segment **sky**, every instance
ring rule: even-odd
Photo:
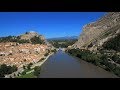
[[[68,36],[79,36],[82,31],[84,25],[89,24],[87,23],[93,22],[97,20],[105,14],[107,13],[105,12],[0,12],[0,37],[9,36],[9,35],[13,35],[17,36],[23,34],[28,31],[35,31],[41,34],[47,38],[61,37]]]

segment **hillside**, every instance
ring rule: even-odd
[[[120,77],[120,12],[110,12],[96,21],[88,24],[83,27],[83,31],[80,35],[78,41],[65,51],[67,52],[74,56],[75,56],[81,59],[91,63],[115,74]]]
[[[83,27],[83,31],[80,35],[78,40],[73,46],[73,48],[87,49],[92,51],[95,50],[93,51],[99,50],[103,48],[103,44],[109,40],[113,38],[119,34],[120,32],[120,12],[110,12],[108,13],[96,21],[88,24]]]
[[[20,44],[25,43],[39,44],[47,44],[47,41],[44,36],[41,35],[36,32],[32,31],[28,32],[25,32],[27,33],[17,36],[12,36],[0,37],[0,42],[15,42]]]
[[[4,64],[9,65],[16,65],[18,68],[23,66],[24,65],[31,63],[35,63],[39,61],[40,60],[44,57],[44,54],[48,53],[49,49],[50,51],[52,47],[49,43],[48,44],[45,38],[41,35],[38,34],[38,33],[31,31],[33,32],[26,32],[26,33],[19,36],[15,36],[1,37],[0,40],[0,65]]]
[[[28,40],[33,43],[35,43],[39,42],[37,43],[43,44],[41,43],[45,44],[46,42],[46,41],[45,37],[41,35],[36,32],[32,31],[28,32],[26,32],[26,33],[19,36],[20,39],[23,40]],[[35,42],[35,41],[36,41],[36,42]]]

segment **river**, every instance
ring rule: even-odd
[[[40,78],[117,78],[117,76],[112,73],[105,70],[92,64],[79,59],[70,55],[69,55],[66,53],[60,50],[59,51],[54,54],[55,55],[50,56],[46,62],[41,66],[41,73],[39,77]]]

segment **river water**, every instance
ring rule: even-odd
[[[50,56],[46,62],[41,66],[41,73],[39,77],[40,78],[117,78],[117,76],[112,73],[105,70],[92,64],[79,59],[75,57],[71,56],[64,52],[60,50],[59,51],[54,54],[55,55]]]

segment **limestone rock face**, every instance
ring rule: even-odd
[[[120,33],[120,12],[109,12],[95,22],[93,22],[84,26],[83,28],[83,32],[81,33],[79,38],[77,42],[75,44],[74,43],[72,47],[75,48],[85,49],[92,50],[99,50],[97,49],[102,48],[103,43],[110,39],[111,38],[115,37],[116,35]]]
[[[40,36],[37,32],[33,31],[28,32],[24,33],[26,34],[20,35],[20,39],[30,40],[32,38],[36,36],[36,37],[40,37],[41,40],[45,40],[45,37],[41,35]]]

